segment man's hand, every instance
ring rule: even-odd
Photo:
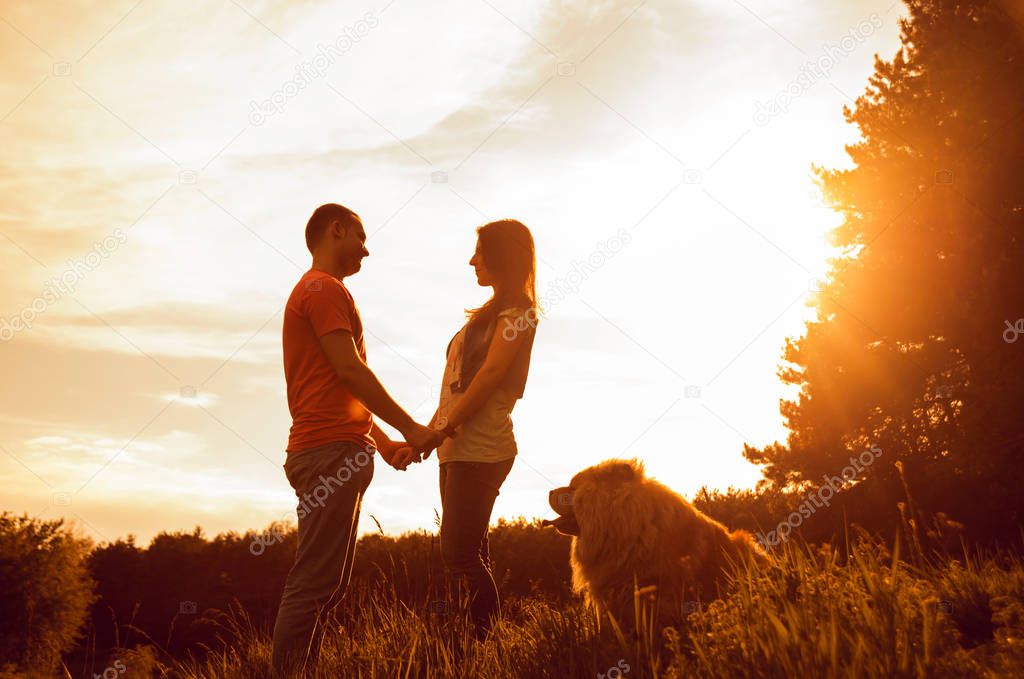
[[[406,442],[418,453],[429,453],[435,449],[445,438],[444,434],[413,422],[409,430],[402,432],[405,437]]]
[[[386,439],[379,435],[377,448],[380,455],[388,465],[394,467],[394,462],[397,451],[406,445],[404,442],[397,442]]]
[[[391,459],[386,461],[396,470],[405,471],[409,464],[421,462],[420,453],[416,452],[412,447],[402,442],[392,453]]]
[[[435,436],[435,441],[431,442],[430,447],[424,451],[417,450],[405,442],[396,443],[396,447],[392,452],[391,459],[385,458],[391,466],[396,469],[404,471],[410,463],[418,463],[426,460],[434,449],[440,445],[447,436],[441,432],[434,432]]]
[[[397,470],[401,471],[405,471],[410,463],[416,463],[421,461],[420,453],[417,452],[404,441],[392,441],[388,440],[386,445],[379,447],[378,450],[387,464]]]

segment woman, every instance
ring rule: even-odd
[[[478,284],[494,289],[491,298],[479,308],[467,312],[468,321],[449,343],[439,406],[430,424],[448,436],[438,448],[442,510],[440,537],[441,555],[452,583],[452,596],[468,595],[471,616],[478,636],[484,637],[500,614],[498,593],[490,569],[487,533],[494,502],[517,454],[510,413],[525,389],[537,319],[536,262],[533,238],[528,228],[516,220],[499,220],[479,227],[475,253],[468,263],[475,269]]]

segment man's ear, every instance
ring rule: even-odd
[[[346,233],[346,225],[344,221],[340,219],[335,219],[330,222],[328,229],[328,233],[335,237],[344,237]]]

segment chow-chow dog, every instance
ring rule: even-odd
[[[767,555],[746,531],[729,531],[725,526],[700,512],[676,492],[644,474],[643,464],[635,460],[611,459],[577,473],[568,486],[551,490],[548,503],[560,517],[545,523],[572,537],[571,562],[574,589],[601,613],[609,613],[620,627],[635,629],[638,611],[646,609],[645,620],[656,614],[657,626],[676,625],[688,614],[718,595],[718,589],[732,566],[752,561],[761,566],[768,563]]]

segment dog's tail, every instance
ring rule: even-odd
[[[735,530],[729,533],[729,541],[733,546],[736,556],[743,560],[751,560],[759,565],[767,565],[771,562],[767,553],[764,549],[755,539],[751,533],[745,530]]]

